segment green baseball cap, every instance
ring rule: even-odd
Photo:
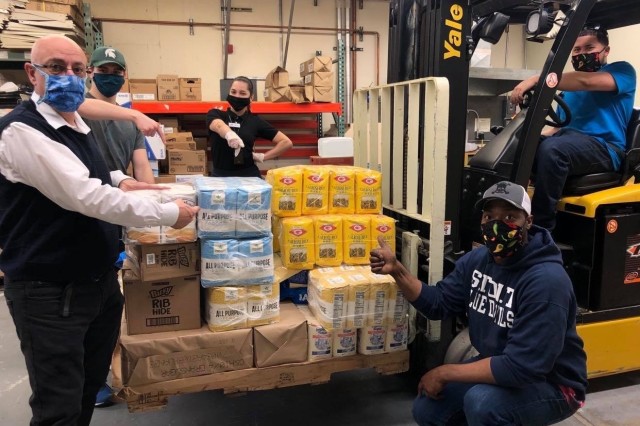
[[[124,69],[126,69],[126,62],[122,53],[118,50],[112,47],[102,47],[95,49],[90,59],[89,66],[99,66],[110,63],[114,63],[120,66]]]

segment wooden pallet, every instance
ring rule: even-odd
[[[167,405],[169,396],[211,390],[222,390],[226,394],[251,391],[272,389],[307,384],[316,384],[327,383],[333,373],[366,368],[372,368],[379,373],[385,375],[401,373],[409,370],[409,350],[369,356],[359,355],[341,358],[334,358],[324,361],[289,364],[263,368],[255,368],[225,372],[133,387],[125,387],[117,395],[127,403],[130,412],[146,412],[160,409]]]

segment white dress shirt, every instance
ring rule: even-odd
[[[5,128],[0,137],[0,172],[9,182],[22,183],[33,187],[62,208],[108,222],[124,226],[146,226],[173,225],[177,220],[179,213],[179,207],[173,202],[162,204],[137,196],[134,191],[126,193],[116,187],[127,177],[120,170],[111,172],[112,185],[102,184],[100,179],[89,177],[89,171],[79,158],[66,146],[49,138],[42,133],[21,122],[14,122]],[[90,129],[75,111],[75,126],[70,125],[47,103],[37,103],[41,96],[34,93],[31,98],[36,104],[36,109],[55,130],[67,126],[80,133],[88,134]]]

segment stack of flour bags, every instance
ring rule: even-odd
[[[279,318],[279,286],[274,284],[273,237],[271,233],[271,185],[258,178],[232,178],[202,177],[194,181],[200,209],[197,224],[197,229],[201,244],[201,283],[206,290],[205,317],[211,331],[222,331],[250,327],[277,322]]]

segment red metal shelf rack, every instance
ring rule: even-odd
[[[281,103],[263,102],[251,102],[251,112],[260,115],[276,128],[282,131],[292,140],[294,147],[281,155],[281,159],[294,160],[299,160],[304,163],[308,161],[310,157],[318,154],[317,147],[317,139],[322,136],[322,113],[331,113],[340,115],[342,112],[340,103],[319,103],[297,104],[286,102]],[[185,101],[154,101],[152,102],[134,102],[132,108],[151,116],[174,115],[178,117],[181,123],[181,127],[193,133],[196,137],[206,137],[207,133],[204,116],[211,108],[228,109],[228,103],[223,101],[214,102],[208,101],[199,102]],[[257,152],[264,152],[274,145],[269,141],[256,139]]]

